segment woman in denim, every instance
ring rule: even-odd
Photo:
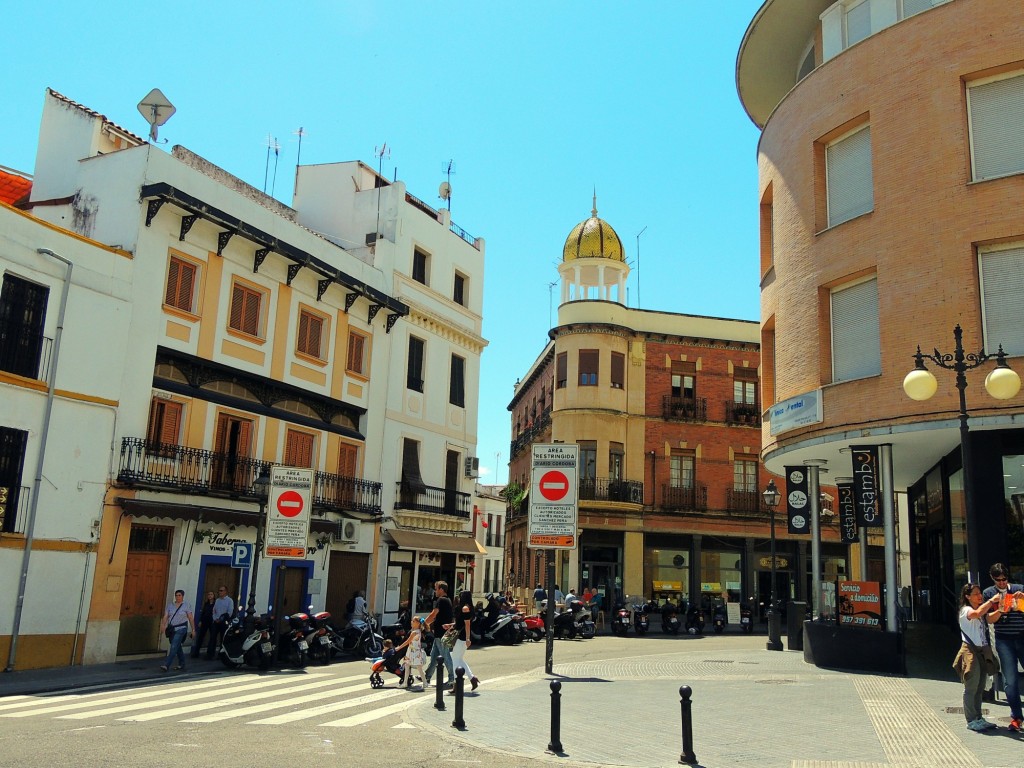
[[[195,626],[192,608],[184,599],[184,591],[179,589],[174,592],[174,601],[168,604],[160,624],[160,633],[164,634],[166,627],[172,627],[173,633],[170,637],[170,647],[166,658],[160,669],[166,672],[176,657],[178,663],[174,666],[174,670],[183,670],[185,666],[185,657],[182,646],[187,636],[195,633]]]

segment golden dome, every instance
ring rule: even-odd
[[[595,192],[591,217],[575,226],[567,238],[563,250],[563,261],[567,262],[579,258],[601,258],[625,261],[624,252],[620,238],[611,226],[597,216]]]

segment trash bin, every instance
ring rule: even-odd
[[[806,617],[807,602],[789,601],[787,611],[787,630],[788,634],[787,643],[788,650],[803,650],[803,623]]]

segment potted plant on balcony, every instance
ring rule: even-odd
[[[507,504],[509,513],[513,515],[519,513],[521,505],[527,495],[527,489],[517,482],[514,481],[507,484],[505,488],[498,494],[505,499]]]

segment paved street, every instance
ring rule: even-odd
[[[280,671],[263,675],[227,671],[215,663],[196,662],[185,674],[156,673],[157,660],[140,660],[94,669],[15,673],[0,677],[0,705],[0,765],[81,765],[87,762],[145,766],[225,763],[246,754],[245,765],[278,765],[287,762],[382,766],[413,762],[440,765],[485,764],[499,768],[526,764],[676,766],[682,748],[679,687],[688,684],[693,690],[694,750],[701,766],[762,766],[766,768],[932,768],[1005,768],[1024,765],[1024,743],[1004,729],[987,735],[968,732],[959,711],[961,686],[943,672],[908,678],[826,671],[804,663],[801,653],[764,651],[764,637],[727,636],[695,638],[599,638],[555,643],[555,677],[562,682],[562,756],[549,755],[551,679],[543,674],[544,644],[473,649],[467,658],[484,684],[465,700],[466,731],[452,729],[454,698],[446,697],[447,711],[434,710],[434,694],[397,690],[394,676],[381,691],[368,686],[369,664],[356,660],[298,672]],[[987,704],[989,718],[1005,726],[1009,713],[1004,704]]]

